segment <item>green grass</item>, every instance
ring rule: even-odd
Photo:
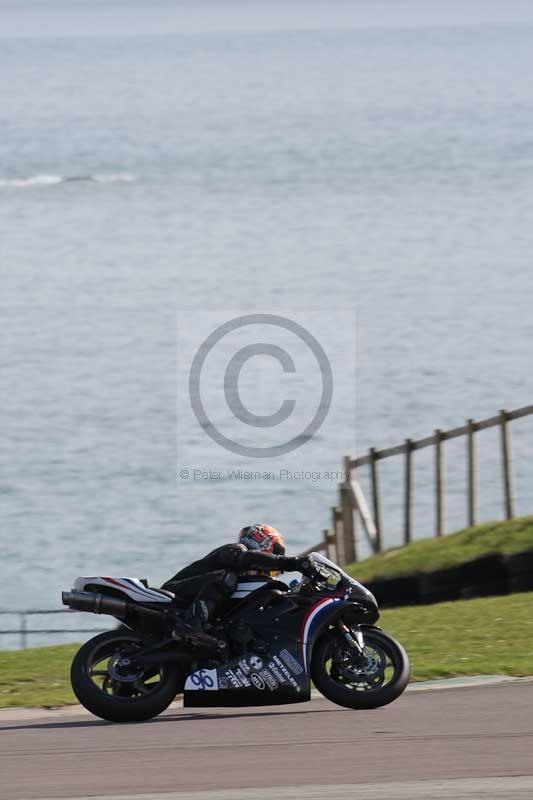
[[[380,623],[383,628],[401,641],[408,651],[412,664],[413,678],[417,680],[475,674],[502,674],[519,676],[533,674],[533,592],[500,597],[464,600],[433,605],[384,610]],[[21,706],[55,706],[76,702],[69,685],[69,668],[76,644],[11,652],[0,652],[0,707]]]
[[[411,660],[413,676],[415,680],[478,674],[500,674],[520,676],[533,674],[533,593],[520,593],[506,596],[455,601],[432,605],[405,607],[383,611],[379,624],[405,646]]]
[[[379,554],[345,568],[348,573],[363,582],[385,577],[395,577],[415,573],[430,572],[437,569],[458,565],[465,561],[491,553],[507,554],[522,551],[533,550],[533,515],[504,522],[492,522],[466,529],[441,537],[421,540],[405,546],[386,550]]]
[[[38,648],[16,651],[0,651],[0,707],[25,706],[41,706],[48,707],[76,703],[77,701],[70,687],[69,671],[71,661],[79,645],[64,645],[60,646]]]

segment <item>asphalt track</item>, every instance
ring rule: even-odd
[[[475,687],[409,692],[389,707],[370,712],[350,712],[321,699],[300,705],[284,707],[190,711],[174,707],[158,718],[145,724],[112,725],[76,711],[32,712],[0,714],[0,797],[9,800],[52,798],[133,798],[140,800],[355,800],[493,800],[533,800],[533,681],[520,681]]]

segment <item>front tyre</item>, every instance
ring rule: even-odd
[[[311,667],[311,677],[316,687],[326,698],[339,705],[353,709],[371,709],[380,707],[392,702],[402,694],[408,684],[410,676],[410,668],[408,656],[401,644],[377,628],[365,628],[362,630],[364,641],[364,649],[362,655],[348,645],[345,639],[337,632],[326,632],[314,646]]]
[[[177,664],[166,663],[146,669],[136,663],[135,656],[142,646],[142,639],[136,634],[126,629],[106,632],[91,639],[82,646],[75,656],[71,668],[71,682],[73,691],[80,702],[90,712],[103,719],[116,722],[139,722],[156,716],[168,707],[181,688],[182,677]]]

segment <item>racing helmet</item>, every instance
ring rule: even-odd
[[[242,528],[238,537],[238,541],[250,550],[258,550],[276,555],[285,555],[286,548],[283,537],[278,530],[271,526],[263,524],[253,524]]]

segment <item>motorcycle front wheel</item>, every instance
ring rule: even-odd
[[[78,700],[90,712],[103,719],[116,722],[140,722],[156,716],[168,707],[182,687],[182,675],[177,664],[167,663],[144,668],[136,663],[135,655],[142,647],[142,639],[133,632],[125,629],[106,632],[91,639],[82,646],[75,656],[71,668],[71,686]]]
[[[364,648],[361,654],[349,645],[338,631],[325,633],[314,646],[311,667],[311,677],[316,687],[326,698],[339,705],[353,709],[374,709],[392,702],[402,694],[408,684],[410,676],[410,668],[408,656],[403,647],[390,636],[377,628],[364,628],[362,632],[364,640]]]

